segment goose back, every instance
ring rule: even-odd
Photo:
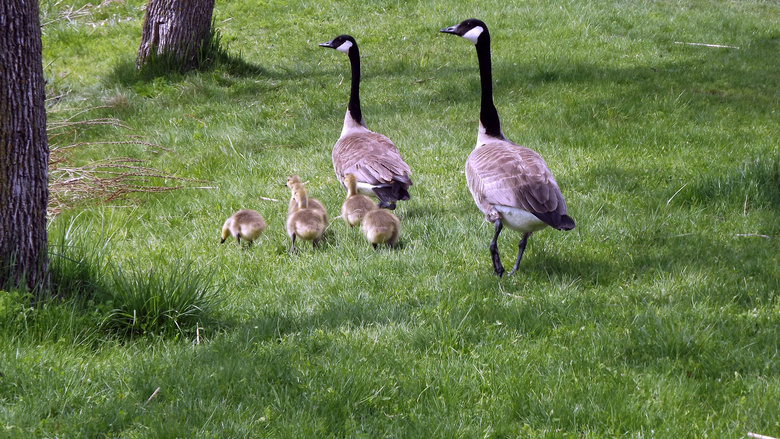
[[[493,222],[497,219],[497,212],[494,206],[505,206],[511,208],[518,208],[532,214],[545,224],[557,229],[568,230],[573,228],[573,222],[566,214],[566,204],[556,181],[541,156],[534,151],[505,140],[493,139],[478,146],[470,155],[466,163],[466,176],[469,189],[479,209],[485,214],[488,221]]]
[[[344,175],[350,173],[355,175],[359,183],[366,183],[373,186],[380,185],[390,185],[394,182],[399,182],[407,188],[413,183],[410,178],[411,170],[402,158],[397,148],[387,136],[364,129],[353,129],[348,131],[335,144],[332,153],[333,164],[335,173],[338,179],[343,185]],[[405,200],[409,198],[407,191],[404,198],[397,198]],[[364,192],[359,184],[358,189]]]

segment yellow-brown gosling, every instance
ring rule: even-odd
[[[288,216],[297,210],[298,210],[298,203],[295,199],[294,195],[296,190],[301,187],[303,187],[303,183],[298,175],[294,174],[288,176],[286,185],[291,189],[291,198],[288,207]],[[328,221],[328,216],[327,211],[322,203],[318,200],[314,198],[308,198],[308,208],[321,212],[325,219],[326,224]]]
[[[386,244],[391,247],[397,242],[400,228],[400,220],[391,212],[384,209],[376,209],[366,214],[362,221],[361,228],[366,238],[372,245],[375,250],[379,244]]]
[[[266,223],[263,217],[257,211],[244,209],[237,212],[227,219],[223,226],[221,234],[221,243],[225,242],[228,236],[232,235],[241,246],[241,238],[249,242],[248,246],[251,246],[253,242],[263,233],[266,228]]]
[[[308,195],[305,188],[301,187],[296,189],[293,196],[297,203],[297,210],[289,214],[287,220],[287,231],[291,241],[290,253],[295,252],[295,242],[297,238],[307,241],[311,241],[315,249],[327,226],[327,220],[319,211],[308,208]]]
[[[364,216],[369,212],[378,209],[376,205],[371,199],[364,195],[358,193],[357,188],[357,180],[354,174],[349,173],[344,176],[344,183],[347,190],[346,198],[341,208],[341,215],[345,222],[351,227],[360,224]]]

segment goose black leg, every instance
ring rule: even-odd
[[[495,231],[493,239],[489,246],[490,251],[495,275],[502,277],[505,271],[501,263],[500,258],[498,251],[498,242],[497,244],[498,237],[503,227],[503,225],[500,219],[499,219],[494,222]]]
[[[531,233],[523,233],[523,236],[521,240],[518,245],[518,254],[516,262],[513,268],[508,275],[510,276],[514,274],[518,270],[524,251],[526,247],[527,241]]]
[[[396,202],[392,202],[388,203],[388,202],[381,201],[377,203],[377,207],[391,210],[395,210],[396,206]]]
[[[296,234],[292,234],[291,239],[291,243],[290,254],[296,253],[295,252],[295,245],[294,247],[295,242]]]

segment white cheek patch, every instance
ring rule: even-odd
[[[463,35],[463,39],[464,38],[468,40],[474,44],[476,44],[479,37],[483,32],[484,28],[480,26],[477,26],[469,31]]]
[[[335,49],[337,50],[344,53],[348,53],[353,44],[351,41],[346,41],[339,46]]]

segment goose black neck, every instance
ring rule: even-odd
[[[348,104],[348,110],[352,117],[357,123],[362,124],[363,120],[360,104],[359,94],[360,74],[360,57],[357,45],[353,45],[348,52],[348,56],[351,64],[351,85],[350,96]]]
[[[477,53],[480,72],[481,88],[481,100],[480,121],[487,135],[498,138],[503,138],[498,113],[493,101],[492,74],[490,47],[490,41],[487,34],[483,34],[476,46]]]

